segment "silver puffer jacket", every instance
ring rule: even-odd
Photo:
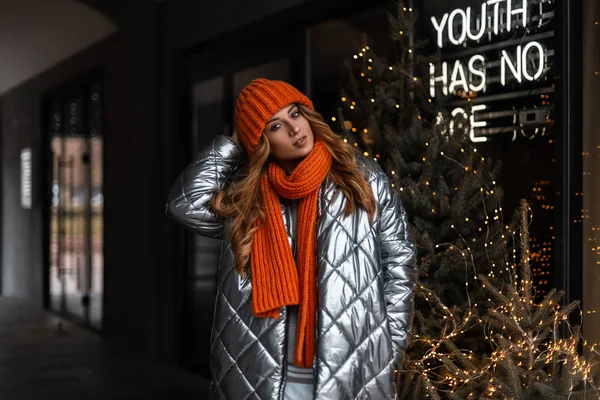
[[[365,210],[358,209],[348,217],[344,216],[345,197],[327,178],[322,185],[318,202],[317,253],[318,304],[317,309],[317,346],[315,364],[315,400],[337,400],[364,399],[379,400],[394,399],[393,372],[400,362],[407,344],[407,335],[412,325],[413,292],[417,279],[413,244],[408,236],[406,215],[387,178],[376,162],[358,156],[358,161],[371,185],[377,204],[376,218],[372,224]],[[283,308],[278,319],[254,317],[251,307],[251,279],[240,277],[233,268],[233,254],[225,238],[227,222],[216,216],[210,208],[211,195],[224,188],[244,159],[242,151],[229,137],[218,136],[181,175],[171,190],[167,204],[167,213],[180,223],[201,235],[223,239],[218,276],[218,293],[211,342],[211,399],[236,400],[248,399],[281,400],[286,379],[286,339],[287,309]],[[295,218],[297,203],[282,199],[282,211],[290,243],[295,243]]]

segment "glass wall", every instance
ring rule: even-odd
[[[497,181],[504,191],[504,217],[509,220],[523,197],[530,203],[533,215],[531,230],[532,271],[538,297],[544,296],[550,288],[555,287],[553,254],[556,236],[554,231],[556,202],[560,191],[559,171],[554,164],[556,160],[555,137],[555,82],[559,73],[555,60],[557,37],[554,1],[511,0],[495,5],[480,1],[467,0],[446,2],[423,0],[423,9],[429,11],[423,21],[428,26],[423,31],[428,33],[433,46],[441,55],[441,61],[430,67],[429,78],[436,85],[436,96],[449,99],[451,109],[466,109],[471,105],[472,140],[482,154],[502,163],[502,169]]]
[[[339,105],[344,64],[367,43],[376,55],[391,60],[398,56],[392,43],[402,35],[410,36],[417,56],[432,55],[438,60],[426,69],[414,72],[429,84],[431,97],[441,101],[451,113],[469,109],[472,127],[471,138],[480,153],[503,164],[497,183],[504,191],[504,217],[509,221],[522,198],[527,199],[531,205],[534,219],[531,229],[532,268],[538,295],[543,296],[554,284],[557,198],[560,194],[560,170],[556,165],[555,131],[556,107],[555,101],[556,83],[559,73],[555,60],[557,40],[554,1],[538,0],[511,0],[491,3],[479,0],[422,0],[405,2],[404,10],[398,9],[396,4],[373,9],[369,12],[323,22],[311,28],[311,67],[314,102],[329,120],[335,117]],[[404,32],[402,26],[394,30],[388,20],[388,12],[394,15],[401,11],[419,16],[412,32]],[[339,37],[348,38],[342,42]]]
[[[308,28],[310,40],[309,45],[311,96],[317,110],[323,113],[326,120],[337,114],[335,109],[339,106],[341,85],[343,81],[344,63],[350,61],[357,49],[363,46],[367,40],[375,53],[383,55],[392,54],[392,43],[389,38],[390,34],[387,12],[394,12],[394,1],[379,6],[370,8],[355,14],[333,19],[326,20]]]
[[[98,80],[87,84],[62,89],[46,101],[46,111],[49,116],[48,126],[50,152],[49,205],[49,305],[52,310],[67,314],[99,330],[102,326],[103,262],[103,127],[102,84]]]

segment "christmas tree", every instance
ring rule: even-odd
[[[485,306],[485,298],[474,283],[480,273],[492,278],[502,278],[512,266],[510,260],[505,258],[507,242],[511,230],[502,219],[502,191],[494,180],[500,166],[481,156],[469,139],[470,127],[468,118],[461,114],[452,116],[444,112],[444,105],[433,100],[421,77],[435,58],[415,56],[426,43],[416,41],[413,34],[417,17],[416,11],[400,3],[396,15],[389,15],[391,38],[394,45],[393,60],[382,60],[365,42],[346,66],[347,74],[338,115],[347,140],[363,150],[364,154],[379,161],[390,177],[408,215],[412,236],[417,246],[420,280],[425,288],[458,313],[463,314]],[[418,304],[415,325],[422,336],[439,335],[439,324],[430,318],[431,308],[424,304]]]
[[[578,328],[568,325],[567,317],[578,308],[577,302],[561,309],[559,303],[562,294],[548,288],[535,292],[533,278],[545,284],[550,236],[532,240],[533,251],[530,251],[529,219],[508,223],[502,218],[502,192],[494,180],[500,166],[481,156],[470,140],[469,107],[465,107],[466,114],[450,115],[445,110],[445,105],[430,97],[423,78],[436,58],[416,56],[426,44],[415,40],[416,11],[400,2],[396,14],[389,16],[391,36],[394,47],[390,60],[377,57],[366,38],[346,67],[347,72],[338,117],[347,140],[378,161],[388,174],[406,210],[412,235],[417,247],[420,284],[416,294],[415,324],[402,369],[396,374],[399,399],[443,398],[456,399],[496,399],[597,398],[597,365],[578,356],[578,347],[583,343]],[[539,206],[546,210],[544,187],[541,182],[535,193]],[[524,205],[518,217],[530,216],[529,206]],[[472,93],[456,92],[468,103]]]
[[[542,180],[535,183],[529,196],[529,202],[534,218],[531,228],[531,257],[530,261],[534,285],[536,290],[536,300],[538,301],[548,294],[552,286],[552,280],[550,276],[552,265],[552,249],[554,241],[554,233],[547,221],[552,221],[554,206],[552,187],[549,181]]]
[[[438,299],[434,299],[439,309],[445,312],[444,335],[436,339],[416,338],[430,349],[422,360],[414,360],[405,365],[398,382],[400,399],[442,398],[459,399],[600,399],[598,379],[600,372],[599,364],[579,355],[579,347],[588,345],[583,339],[578,326],[571,326],[568,321],[571,314],[579,310],[579,302],[561,306],[562,293],[552,289],[540,302],[536,302],[531,263],[533,253],[530,248],[531,210],[527,202],[522,201],[520,212],[520,228],[515,234],[520,246],[519,273],[513,276],[512,282],[498,287],[485,276],[479,276],[482,286],[490,296],[492,307],[486,316],[478,320],[485,327],[485,336],[494,350],[490,355],[476,355],[472,352],[459,349],[455,344],[457,337],[467,333],[464,329],[471,317],[459,322]],[[590,354],[598,355],[593,346],[588,346]]]
[[[499,290],[484,277],[480,277],[484,285],[493,297],[497,307],[490,312],[486,319],[486,325],[489,329],[488,337],[495,347],[487,374],[490,378],[486,390],[488,398],[543,399],[568,399],[599,398],[597,378],[600,371],[596,363],[588,361],[579,355],[579,346],[582,339],[579,327],[571,327],[568,322],[569,316],[575,311],[579,310],[579,302],[575,301],[561,308],[562,293],[552,288],[540,303],[535,302],[535,291],[530,263],[532,258],[530,243],[529,226],[531,222],[531,210],[524,200],[521,207],[521,229],[519,233],[521,252],[520,275],[513,285],[507,285]],[[561,325],[566,325],[568,334],[564,339],[561,334]]]

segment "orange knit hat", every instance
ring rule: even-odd
[[[299,103],[314,111],[314,107],[310,99],[293,86],[283,81],[271,80],[262,78],[254,80],[247,86],[242,91],[238,97],[235,108],[235,118],[240,139],[247,152],[252,153],[258,144],[266,125],[273,115],[287,105],[293,103]]]

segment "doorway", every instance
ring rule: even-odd
[[[216,135],[231,135],[234,127],[234,109],[237,98],[242,89],[254,79],[263,78],[288,81],[300,89],[308,91],[306,85],[307,60],[303,50],[306,45],[306,33],[305,29],[278,38],[282,43],[265,43],[265,52],[253,45],[245,46],[239,52],[228,50],[228,58],[209,51],[198,53],[189,56],[186,67],[188,71],[186,85],[190,108],[190,117],[187,123],[190,134],[186,157],[190,162],[194,160],[199,152],[212,141]],[[196,235],[189,233],[186,242],[187,252],[187,265],[185,277],[185,309],[183,319],[182,363],[189,369],[203,376],[209,377],[209,346],[215,303],[218,266],[221,247],[221,241]],[[220,60],[209,63],[205,60]],[[233,59],[230,54],[237,54]]]
[[[47,142],[46,219],[47,266],[46,271],[46,304],[49,309],[71,318],[84,325],[100,330],[102,326],[103,280],[104,259],[103,254],[103,87],[101,77],[96,74],[66,85],[45,97],[43,105],[46,124]]]

